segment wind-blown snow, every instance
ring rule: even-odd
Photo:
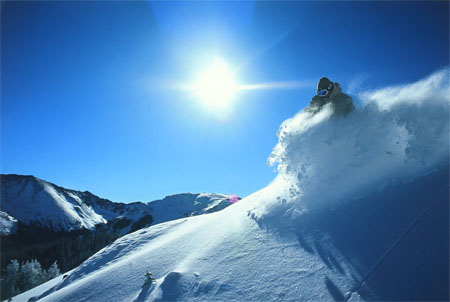
[[[448,68],[420,82],[402,87],[384,89],[364,94],[364,105],[346,117],[333,117],[329,108],[312,118],[303,112],[283,123],[278,134],[279,141],[268,162],[278,164],[279,174],[270,185],[219,212],[162,223],[122,237],[86,261],[60,283],[38,297],[42,301],[276,301],[448,300],[448,260],[449,124]],[[148,269],[157,280],[153,285],[144,285],[145,274]]]
[[[281,185],[288,193],[288,205],[274,212],[289,210],[295,212],[310,211],[323,206],[336,207],[338,203],[368,194],[392,182],[408,180],[431,171],[440,164],[449,160],[449,106],[450,102],[449,79],[449,69],[444,69],[414,84],[386,88],[362,94],[363,106],[345,117],[333,116],[329,107],[314,117],[303,111],[283,123],[278,132],[279,142],[268,159],[270,165],[278,164],[279,178],[275,183]],[[267,209],[254,211],[258,215],[270,214],[270,208],[277,205],[271,204]]]

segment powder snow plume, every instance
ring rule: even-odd
[[[279,141],[273,150],[268,160],[268,165],[277,165],[279,174],[269,187],[268,193],[279,195],[275,198],[266,198],[266,202],[258,205],[252,211],[252,215],[259,218],[279,216],[295,216],[305,212],[317,211],[325,207],[333,209],[345,202],[356,199],[395,183],[408,181],[448,164],[449,160],[449,107],[450,103],[449,78],[449,68],[447,67],[416,83],[361,93],[362,106],[345,117],[334,116],[330,107],[313,116],[303,111],[283,122],[277,134]]]

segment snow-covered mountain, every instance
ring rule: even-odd
[[[123,219],[133,223],[146,215],[152,215],[154,224],[178,218],[212,212],[222,209],[231,204],[226,195],[205,193],[201,194],[189,193],[170,195],[163,199],[146,203],[141,202],[125,203],[120,203],[101,198],[87,191],[83,192],[66,189],[32,176],[12,175],[1,175],[1,208],[0,223],[3,234],[13,233],[17,220],[27,225],[33,224],[59,231],[64,230],[69,231],[84,228],[93,230],[96,226]],[[131,225],[129,224],[123,230],[128,230]]]
[[[329,108],[314,117],[302,112],[283,123],[278,134],[279,140],[268,162],[278,165],[279,173],[271,184],[221,211],[162,223],[122,237],[87,260],[56,285],[32,299],[42,301],[291,301],[448,300],[449,296],[449,113],[450,98],[448,79],[450,72],[446,69],[414,84],[383,89],[365,94],[363,105],[347,117],[333,117]],[[155,283],[145,283],[147,270],[156,278]]]
[[[183,194],[178,194],[170,195],[161,200],[155,200],[148,204],[150,207],[150,212],[154,217],[154,224],[185,217],[215,212],[223,209],[230,205],[229,196],[209,193],[196,194],[190,193],[185,193]]]

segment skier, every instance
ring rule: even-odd
[[[349,96],[343,93],[341,89],[340,84],[336,82],[331,82],[327,77],[322,77],[319,81],[317,85],[317,94],[312,99],[309,106],[305,110],[314,114],[318,112],[322,109],[325,104],[331,103],[335,113],[339,115],[345,115],[354,110],[353,99]]]

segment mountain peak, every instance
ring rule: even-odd
[[[8,214],[15,219],[27,225],[32,223],[43,227],[47,227],[59,231],[64,230],[68,231],[82,228],[93,229],[100,224],[105,224],[111,220],[121,217],[135,222],[146,215],[152,215],[154,223],[159,223],[179,218],[217,211],[230,205],[226,195],[206,193],[190,193],[172,194],[162,199],[146,203],[142,202],[120,203],[101,198],[88,191],[77,191],[64,188],[31,175],[1,174],[1,210]]]

